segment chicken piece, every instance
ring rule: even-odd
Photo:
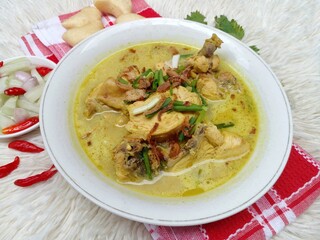
[[[224,42],[215,34],[214,33],[210,39],[206,39],[204,44],[202,48],[198,53],[198,55],[203,56],[207,57],[205,58],[209,58],[213,57],[213,55],[216,49],[221,47],[221,44]]]
[[[187,60],[187,65],[189,65],[193,66],[193,70],[197,73],[205,73],[209,71],[214,71],[218,68],[220,61],[219,57],[216,55],[214,55],[215,50],[220,47],[223,42],[222,41],[216,34],[213,34],[211,38],[210,39],[206,39],[204,44],[202,48],[198,53],[196,56],[192,57]]]
[[[206,73],[212,70],[213,71],[217,70],[217,69],[219,66],[220,62],[220,58],[216,55],[212,56],[211,58],[207,58],[203,55],[199,56],[199,55],[192,57],[187,60],[187,65],[190,66],[190,65],[193,66],[193,71],[194,69],[195,73]]]
[[[142,89],[131,89],[133,90],[129,90],[125,92],[125,100],[130,102],[134,101],[141,100],[145,99],[147,95],[146,96],[146,91]]]
[[[209,70],[210,64],[210,63],[209,59],[204,56],[195,56],[193,60],[194,60],[193,65],[194,69],[199,73],[205,73]]]
[[[128,67],[121,72],[119,76],[120,77],[126,80],[131,83],[140,75],[140,71],[138,67],[136,65],[132,65]]]
[[[132,138],[126,138],[113,150],[114,156],[115,167],[117,179],[122,182],[129,181],[135,181],[142,177],[146,173],[144,168],[143,163],[140,159],[139,153],[141,152],[144,146],[140,139]]]
[[[158,120],[157,116],[150,119],[146,118],[144,114],[136,115],[133,114],[133,110],[139,107],[146,105],[156,97],[159,97],[160,94],[155,94],[144,101],[137,101],[127,107],[129,114],[129,121],[126,126],[126,128],[129,132],[139,136],[146,140],[148,135],[157,122],[159,127],[150,135],[158,139],[160,138],[164,138],[179,131],[186,117],[183,113],[177,112],[163,113],[161,117],[161,121]]]
[[[240,88],[239,82],[238,84],[236,77],[234,76],[229,72],[223,72],[219,74],[217,84],[218,82],[218,86],[222,91],[227,92],[231,92],[238,91],[242,90]]]
[[[187,101],[191,103],[201,105],[202,102],[199,96],[194,92],[190,92],[189,90],[182,86],[180,86],[178,87],[173,89],[173,95],[174,95],[178,98],[175,100],[181,101],[187,102],[185,101]]]
[[[224,137],[223,135],[218,129],[215,125],[209,125],[205,130],[205,135],[207,139],[212,146],[219,146],[223,144],[224,142]]]
[[[204,97],[209,99],[212,100],[216,100],[221,99],[220,93],[219,92],[218,87],[213,76],[209,77],[210,76],[200,76],[199,80],[197,82],[197,89]]]
[[[111,78],[108,78],[105,82],[101,83],[91,91],[85,101],[86,107],[85,115],[90,118],[94,113],[99,112],[103,105],[106,105],[112,108],[119,109],[119,110],[124,109],[125,109],[125,105],[123,101],[125,97],[125,90],[119,88],[115,82],[115,79]]]
[[[216,158],[219,159],[225,159],[230,158],[243,156],[249,152],[250,150],[250,144],[247,142],[241,137],[235,134],[230,132],[224,131],[223,133],[224,139],[224,143],[217,148],[216,154]]]
[[[212,154],[214,147],[210,144],[208,142],[205,137],[205,131],[207,127],[203,124],[199,124],[193,136],[186,143],[181,150],[179,156],[174,159],[168,159],[167,166],[170,168],[169,171],[179,171],[187,168],[192,166],[196,162],[201,160],[208,155]],[[207,145],[209,145],[209,148],[202,148]]]
[[[216,71],[218,68],[220,63],[220,59],[218,55],[214,55],[211,59],[210,57],[210,68],[212,71]]]

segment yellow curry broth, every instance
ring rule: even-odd
[[[122,140],[128,133],[124,126],[127,120],[125,115],[106,107],[105,111],[94,115],[88,120],[85,116],[85,100],[88,95],[95,86],[104,81],[109,77],[116,77],[124,68],[133,64],[137,65],[141,70],[144,67],[154,69],[155,64],[171,59],[172,55],[171,45],[178,49],[179,54],[194,53],[198,50],[184,45],[169,43],[150,43],[132,47],[118,52],[110,56],[96,66],[85,79],[78,91],[74,108],[74,122],[79,141],[91,161],[106,175],[112,179],[116,180],[113,158],[113,150]],[[198,194],[212,189],[223,184],[239,172],[250,157],[251,152],[244,157],[235,161],[223,162],[213,162],[195,167],[183,174],[178,176],[165,176],[161,178],[153,184],[135,185],[125,184],[129,188],[147,194],[168,197],[188,196]],[[232,95],[228,95],[223,103],[213,104],[210,108],[211,113],[206,121],[215,124],[229,122],[233,122],[236,126],[222,130],[225,131],[233,132],[241,136],[250,143],[251,149],[254,148],[257,136],[258,122],[256,106],[252,94],[244,83],[240,75],[233,69],[225,63],[221,63],[220,67],[221,71],[229,71],[235,76],[242,86],[242,94],[236,93]],[[190,156],[185,166],[192,165],[195,157]],[[199,149],[198,154],[202,151]]]

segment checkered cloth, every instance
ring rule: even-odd
[[[145,224],[154,239],[159,240],[185,240],[189,239],[198,240],[212,239],[219,240],[225,239],[232,240],[258,240],[268,239],[280,232],[284,227],[293,221],[311,205],[320,194],[320,164],[316,160],[297,145],[293,144],[288,162],[283,172],[278,180],[272,188],[261,198],[258,201],[239,213],[225,219],[211,223],[197,226],[185,227],[168,227],[156,226]]]
[[[297,145],[293,144],[290,156],[287,164],[282,174],[276,183],[264,196],[251,206],[235,215],[219,221],[203,225],[184,227],[167,227],[145,224],[154,239],[159,240],[166,240],[177,239],[182,240],[192,239],[196,240],[209,239],[221,240],[222,239],[241,239],[245,240],[250,239],[268,239],[280,232],[285,226],[293,221],[311,205],[320,194],[320,164],[316,160]],[[33,32],[21,37],[20,44],[23,51],[28,55],[33,55],[46,57],[57,63],[70,49],[70,46],[63,41],[61,37],[65,30],[60,23],[78,12],[73,12],[56,17],[36,24],[33,28]],[[137,13],[145,17],[161,17],[142,0],[132,0],[133,6],[133,12]],[[103,16],[102,21],[105,27],[113,25],[116,19],[111,16]]]

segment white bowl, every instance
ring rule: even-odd
[[[219,220],[239,212],[256,201],[268,191],[279,177],[286,164],[290,152],[292,141],[292,123],[289,103],[279,81],[264,61],[246,45],[222,31],[200,24],[188,21],[169,19],[147,19],[114,26],[102,31],[90,37],[74,48],[60,61],[46,87],[40,111],[40,116],[42,120],[40,125],[46,148],[56,167],[66,180],[79,192],[98,205],[110,211],[123,217],[142,222],[160,225],[182,226],[200,224]],[[198,196],[178,198],[165,198],[149,196],[134,192],[104,176],[89,160],[82,149],[76,137],[72,120],[71,111],[76,92],[83,79],[96,64],[109,55],[120,49],[143,42],[158,41],[169,41],[201,47],[205,39],[210,37],[215,32],[224,42],[217,54],[234,66],[244,75],[248,85],[255,92],[255,96],[259,104],[261,124],[257,145],[250,160],[238,175],[222,186]]]
[[[33,56],[17,56],[19,57],[14,57],[3,60],[4,64],[4,65],[10,62],[14,61],[18,59],[22,59],[24,58],[29,59],[32,64],[38,67],[42,66],[54,69],[56,65],[55,63],[45,58]],[[30,132],[34,130],[39,127],[39,123],[37,123],[26,129],[15,133],[9,134],[2,134],[1,130],[0,133],[0,139],[8,139],[20,136]]]

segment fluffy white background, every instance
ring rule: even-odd
[[[199,10],[207,16],[208,23],[212,26],[214,16],[222,14],[235,19],[246,29],[246,35],[243,41],[250,45],[256,44],[261,50],[260,54],[272,68],[282,83],[290,101],[293,113],[294,129],[294,141],[299,144],[319,160],[320,132],[320,12],[320,2],[315,0],[291,0],[279,1],[251,0],[247,1],[227,0],[175,0],[146,0],[150,5],[164,17],[183,18],[192,11]],[[151,239],[143,224],[124,219],[108,212],[98,207],[83,197],[70,187],[62,177],[58,174],[49,182],[24,189],[19,188],[12,184],[14,179],[37,173],[51,165],[48,155],[44,152],[37,155],[19,154],[22,159],[21,167],[8,177],[0,180],[0,239]],[[0,0],[0,59],[17,56],[22,54],[17,41],[20,36],[30,31],[32,24],[59,14],[77,10],[92,3],[88,0]],[[273,239],[320,239],[320,198],[301,216]],[[0,142],[0,165],[11,161],[16,153],[7,149],[7,142]],[[24,137],[42,145],[42,141],[38,131]]]

